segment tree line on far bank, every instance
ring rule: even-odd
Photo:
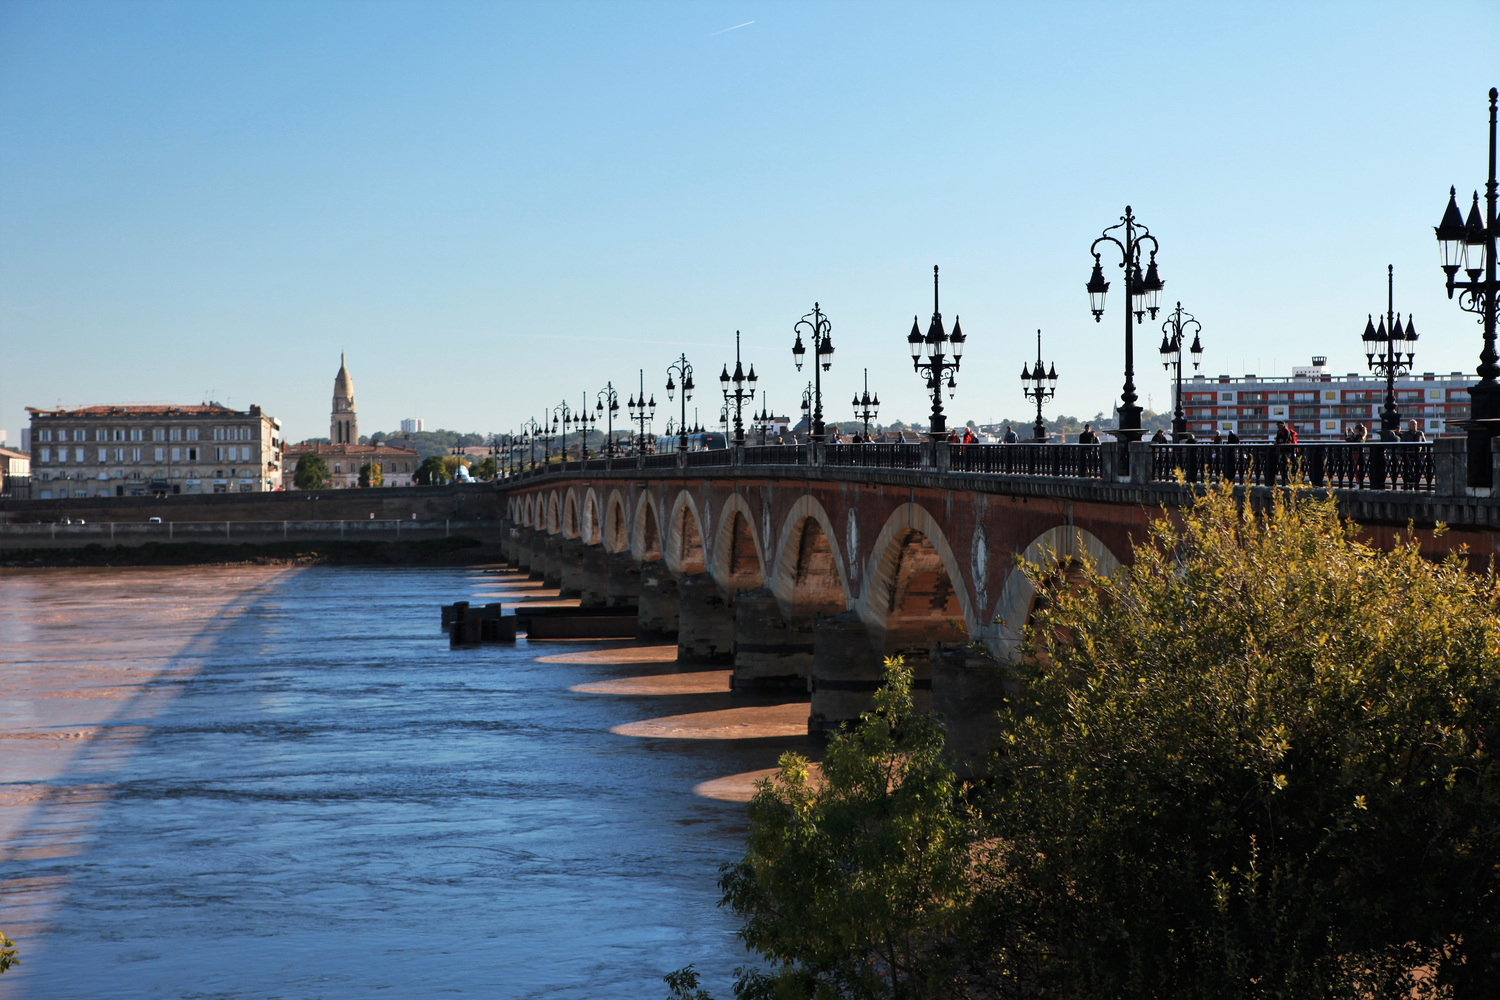
[[[465,457],[450,455],[431,455],[421,461],[413,476],[415,485],[445,485],[461,477],[457,471],[463,467],[468,478],[483,481],[490,481],[499,473],[495,458],[487,457],[475,464]],[[293,474],[293,485],[300,490],[325,489],[331,485],[331,475],[327,462],[322,456],[310,452],[300,455]],[[385,482],[383,472],[378,461],[361,465],[358,475],[358,486],[364,488],[383,486]]]
[[[1125,998],[1490,998],[1500,965],[1500,587],[1494,568],[1472,573],[1462,555],[1431,563],[1409,537],[1389,552],[1366,546],[1328,500],[1297,489],[1252,513],[1223,487],[1174,519],[1158,518],[1127,567],[1108,577],[1086,561],[1022,566],[1039,597],[1017,661],[993,667],[1011,675],[1004,740],[978,781],[960,783],[946,760],[941,723],[912,709],[909,670],[893,659],[874,713],[831,741],[820,767],[789,753],[751,801],[746,855],[721,869],[722,902],[741,918],[740,937],[762,964],[740,970],[733,992],[742,1000],[865,998],[1121,1000]],[[676,1000],[710,1000],[691,965],[666,977]]]

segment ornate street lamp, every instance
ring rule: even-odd
[[[730,403],[734,405],[734,445],[742,447],[745,443],[742,415],[743,404],[747,401],[753,402],[757,377],[752,363],[748,375],[745,374],[740,358],[740,332],[736,330],[736,367],[731,377],[726,364],[720,377],[720,381],[725,400],[725,433],[728,434],[727,410]]]
[[[862,395],[856,395],[853,399],[853,405],[855,412],[855,418],[863,421],[864,427],[864,438],[867,443],[870,437],[870,422],[877,418],[879,405],[878,393],[872,397],[868,388],[868,369],[864,368],[864,390]]]
[[[1164,285],[1156,266],[1157,241],[1133,215],[1131,207],[1127,206],[1125,214],[1116,225],[1106,228],[1090,247],[1095,261],[1087,286],[1091,310],[1097,323],[1102,320],[1109,283],[1104,278],[1098,245],[1105,242],[1111,243],[1121,250],[1126,283],[1125,309],[1125,378],[1118,415],[1117,439],[1128,441],[1141,439],[1141,408],[1136,405],[1137,396],[1133,379],[1133,340],[1134,322],[1140,322],[1148,312],[1153,321],[1157,314],[1160,293]],[[1148,240],[1150,244],[1148,267],[1143,274],[1141,267],[1142,247]],[[1123,230],[1119,237],[1109,235],[1115,230]]]
[[[614,456],[614,443],[612,425],[613,417],[619,410],[618,395],[611,382],[608,382],[605,388],[598,392],[595,413],[595,424],[599,413],[605,414],[606,424],[605,457],[610,458]]]
[[[522,424],[522,429],[525,433],[526,441],[528,448],[528,467],[534,470],[536,465],[534,453],[534,448],[537,436],[545,431],[545,425],[538,423],[533,416],[527,422]]]
[[[813,383],[809,382],[801,395],[800,409],[802,410],[803,420],[808,426],[809,441],[811,440],[812,418],[815,396]]]
[[[590,411],[587,405],[587,392],[584,390],[582,397],[582,405],[580,410],[573,413],[572,422],[580,439],[580,460],[588,461],[588,437],[596,425],[596,419]]]
[[[1460,309],[1479,315],[1483,328],[1483,342],[1478,369],[1480,381],[1470,388],[1471,410],[1469,419],[1460,423],[1467,433],[1467,482],[1470,487],[1491,487],[1492,479],[1491,439],[1500,435],[1500,356],[1496,349],[1496,315],[1500,297],[1500,284],[1496,270],[1497,209],[1496,144],[1497,118],[1497,88],[1489,89],[1489,174],[1486,186],[1486,209],[1484,219],[1480,214],[1477,191],[1466,223],[1462,220],[1456,201],[1456,188],[1450,188],[1450,202],[1436,231],[1450,300],[1458,290]],[[1469,280],[1456,281],[1457,271],[1464,270]]]
[[[1041,354],[1041,331],[1037,330],[1037,349],[1038,355],[1034,369],[1023,363],[1022,377],[1024,398],[1035,400],[1037,412],[1036,420],[1033,427],[1033,441],[1043,442],[1047,439],[1046,428],[1042,409],[1044,401],[1054,397],[1057,377],[1054,365],[1045,369]]]
[[[1381,441],[1394,441],[1399,439],[1400,415],[1396,404],[1394,387],[1396,378],[1411,371],[1414,355],[1414,345],[1418,337],[1410,313],[1404,328],[1393,308],[1393,265],[1388,265],[1388,309],[1377,329],[1372,317],[1367,319],[1367,325],[1362,336],[1370,370],[1384,377],[1386,384],[1385,404],[1381,412]]]
[[[669,402],[673,401],[677,386],[674,376],[681,384],[681,415],[679,423],[678,444],[678,451],[683,454],[689,449],[686,430],[686,406],[695,387],[693,380],[693,369],[683,353],[678,361],[667,367],[669,377],[666,386]]]
[[[806,352],[802,337],[803,332],[807,332],[813,343],[814,356],[812,405],[809,427],[810,441],[821,441],[824,434],[823,414],[821,402],[821,372],[829,370],[834,349],[831,340],[831,324],[828,317],[821,312],[819,303],[815,302],[814,310],[801,318],[794,326],[796,337],[792,350],[796,369],[801,372]]]
[[[552,427],[554,434],[558,432],[559,424],[561,428],[560,443],[560,463],[566,463],[568,459],[566,445],[567,432],[573,414],[565,400],[552,410],[553,423]]]
[[[631,395],[627,404],[630,420],[638,426],[636,449],[638,455],[644,455],[647,438],[647,424],[653,419],[656,406],[653,393],[648,402],[644,389],[644,371],[640,368],[639,373],[640,385],[639,396]]]
[[[1187,331],[1191,326],[1194,336],[1189,352],[1192,356],[1193,369],[1198,369],[1201,360],[1202,348],[1200,339],[1201,325],[1191,314],[1184,311],[1179,300],[1163,327],[1164,336],[1159,351],[1162,357],[1164,370],[1175,368],[1175,406],[1172,427],[1174,442],[1182,440],[1189,431],[1182,401],[1182,362],[1183,342]]]
[[[932,393],[932,408],[929,431],[932,441],[940,440],[947,430],[941,400],[945,383],[951,400],[956,390],[955,374],[959,368],[966,339],[957,315],[952,335],[945,332],[939,307],[938,287],[939,273],[936,264],[933,269],[934,287],[934,310],[926,338],[921,334],[916,316],[907,339],[915,371],[926,376],[926,386]],[[925,350],[926,360],[921,359]]]

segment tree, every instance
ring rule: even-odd
[[[494,457],[487,457],[473,467],[472,471],[475,478],[486,481],[494,479],[498,471],[498,467]]]
[[[942,730],[929,716],[914,714],[910,693],[911,673],[899,658],[886,661],[886,685],[876,694],[877,712],[864,714],[855,728],[831,739],[818,781],[805,757],[786,753],[774,778],[763,779],[749,807],[750,832],[746,857],[721,868],[722,905],[730,905],[744,920],[740,935],[748,946],[776,965],[772,974],[743,969],[735,993],[747,997],[875,997],[910,998],[942,996],[944,958],[931,945],[953,929],[970,896],[969,863],[972,826],[957,800],[955,776],[942,757]]]
[[[441,456],[441,460],[447,477],[444,481],[450,481],[457,477],[457,472],[460,467],[467,468],[471,465],[470,461],[464,457],[450,454]]]
[[[447,468],[445,460],[446,456],[433,455],[426,458],[421,462],[413,476],[414,482],[418,485],[444,485],[451,481],[451,475]]]
[[[20,964],[20,959],[14,941],[9,938],[0,930],[0,975],[15,965]]]
[[[362,466],[359,475],[359,487],[381,487],[383,483],[383,473],[379,463],[371,462]]]
[[[299,456],[293,478],[294,487],[305,490],[327,488],[329,484],[329,469],[325,460],[318,453],[306,452]]]
[[[1108,578],[1086,563],[1070,574],[1031,565],[1026,571],[1043,596],[1028,634],[1025,692],[996,768],[993,834],[1002,845],[986,867],[972,938],[1005,953],[1003,967],[1028,969],[1033,995],[1070,997],[1489,997],[1500,956],[1500,771],[1485,740],[1500,725],[1500,586],[1494,573],[1472,574],[1458,555],[1434,566],[1409,538],[1388,552],[1361,544],[1334,504],[1296,489],[1254,513],[1224,486],[1175,519],[1159,518],[1127,568]]]

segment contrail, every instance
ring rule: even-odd
[[[717,31],[705,37],[712,37],[723,33],[754,24],[756,21],[750,21]]]

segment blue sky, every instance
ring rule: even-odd
[[[794,411],[806,377],[791,368],[792,324],[818,300],[833,318],[836,353],[826,380],[830,419],[843,419],[866,366],[888,418],[921,419],[928,410],[904,347],[913,314],[929,315],[931,265],[943,265],[944,316],[961,315],[970,342],[951,416],[984,420],[1027,412],[1017,378],[1039,328],[1061,378],[1053,412],[1093,415],[1119,396],[1123,346],[1118,300],[1099,326],[1087,313],[1088,244],[1131,203],[1160,240],[1165,293],[1201,319],[1208,373],[1283,374],[1321,352],[1338,372],[1361,370],[1364,316],[1385,306],[1385,265],[1396,265],[1397,309],[1417,316],[1420,371],[1474,370],[1480,329],[1445,298],[1433,232],[1451,183],[1468,192],[1483,182],[1487,89],[1500,82],[1500,62],[1482,57],[1500,34],[1500,6],[1492,3],[1325,4],[1083,3],[8,3],[0,6],[0,423],[15,444],[25,407],[139,401],[258,403],[282,419],[291,440],[324,433],[338,352],[347,350],[365,433],[420,415],[430,427],[501,431],[612,381],[633,389],[639,367],[662,404],[666,365],[684,351],[697,369],[703,422],[718,416],[717,375],[740,329],[773,409]],[[1169,385],[1156,358],[1159,322],[1138,340],[1140,400],[1166,409]]]

